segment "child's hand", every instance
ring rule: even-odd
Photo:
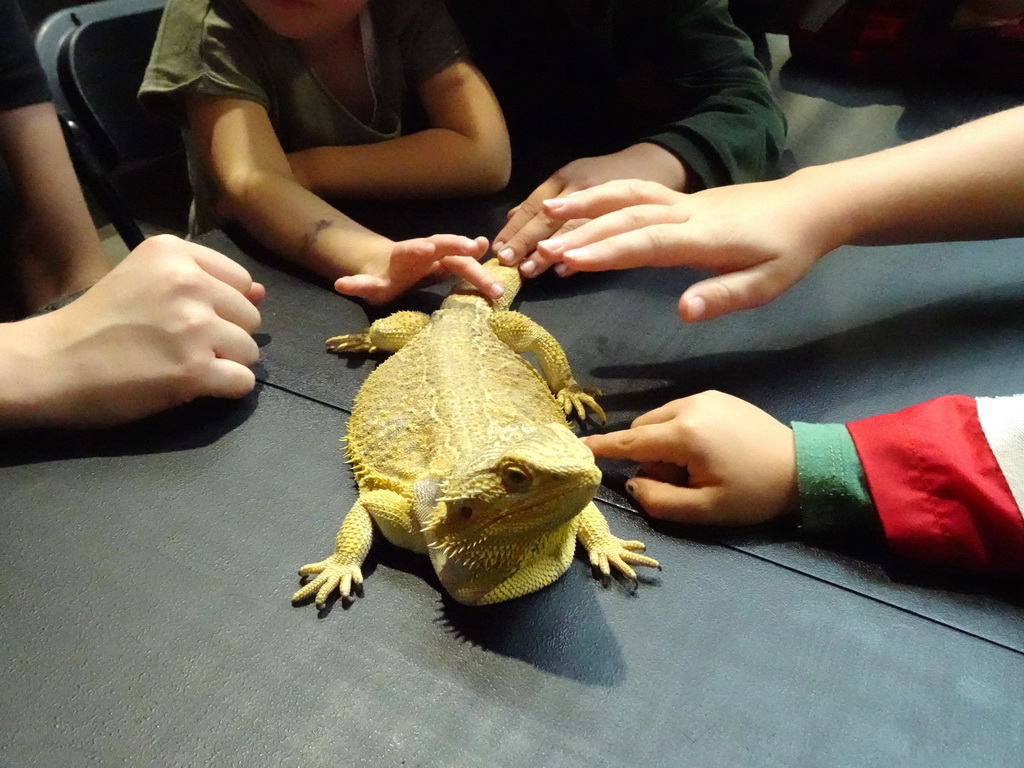
[[[628,430],[581,438],[597,458],[630,459],[641,464],[641,474],[628,482],[626,488],[652,518],[695,524],[746,525],[767,522],[795,508],[797,496],[795,448],[792,430],[749,402],[715,391],[710,391],[673,401],[636,419]]]
[[[451,275],[467,280],[489,298],[496,299],[503,293],[502,287],[478,261],[488,250],[488,240],[482,236],[474,239],[455,235],[435,235],[394,243],[390,252],[384,253],[363,273],[336,279],[334,286],[339,293],[360,297],[373,304],[382,304],[390,301],[423,280],[438,280]]]
[[[715,271],[718,276],[694,284],[681,295],[678,310],[683,321],[709,319],[729,312],[758,306],[775,298],[804,276],[821,256],[840,243],[819,220],[815,204],[798,185],[787,180],[720,187],[685,195],[655,183],[633,180],[612,182],[564,198],[545,201],[544,210],[552,217],[568,220],[593,219],[576,228],[538,244],[537,251],[545,260],[564,264],[555,268],[560,274],[648,266],[687,266]]]
[[[16,323],[7,328],[17,336],[5,349],[17,383],[27,386],[31,395],[25,408],[7,420],[13,425],[104,426],[134,420],[203,396],[239,398],[255,387],[255,376],[250,366],[258,360],[260,350],[251,335],[261,324],[257,306],[266,293],[244,268],[218,252],[165,234],[145,240],[117,266],[77,300],[54,312]]]
[[[677,188],[682,188],[685,181],[685,172],[679,160],[667,151],[653,144],[641,143],[612,154],[578,159],[565,165],[534,190],[527,199],[510,211],[507,223],[494,239],[494,250],[503,264],[512,265],[522,263],[521,272],[525,277],[534,277],[548,268],[551,263],[535,250],[538,242],[558,234],[570,231],[584,222],[582,217],[577,221],[566,221],[564,217],[552,216],[543,206],[544,200],[563,197],[613,180],[639,178],[655,181]]]

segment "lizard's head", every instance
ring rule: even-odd
[[[517,267],[504,266],[496,259],[490,259],[481,265],[488,270],[497,282],[503,286],[504,292],[500,298],[490,303],[494,310],[505,310],[509,308],[518,293],[522,283],[522,278]],[[448,296],[471,296],[483,298],[478,289],[467,281],[461,280],[451,290]]]
[[[542,426],[508,440],[441,482],[431,503],[421,506],[420,523],[434,568],[447,591],[462,604],[479,605],[517,596],[499,588],[528,561],[547,557],[551,550],[574,546],[574,529],[568,524],[592,499],[602,476],[591,453],[566,426],[554,424]],[[552,582],[562,572],[552,565],[549,578],[519,592],[524,594]]]

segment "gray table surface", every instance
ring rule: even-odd
[[[218,234],[207,241],[239,259],[267,284],[258,391],[240,402],[200,402],[138,425],[103,433],[22,435],[0,455],[4,510],[0,523],[0,670],[0,762],[6,765],[373,765],[1020,766],[1024,635],[1019,605],[985,590],[926,586],[888,574],[881,565],[805,546],[782,531],[698,534],[649,525],[617,491],[613,466],[600,503],[616,531],[643,539],[666,567],[631,596],[620,586],[601,587],[581,558],[551,589],[482,610],[463,608],[444,597],[425,560],[378,541],[369,558],[365,596],[348,609],[290,605],[298,565],[326,554],[355,490],[338,444],[353,395],[374,362],[341,360],[321,351],[324,337],[366,326],[364,309],[322,286],[254,260]],[[679,326],[673,300],[694,274],[651,270],[530,282],[519,306],[561,339],[581,381],[602,387],[612,427],[663,401],[713,386],[746,397],[784,419],[840,420],[869,415],[944,393],[1007,394],[1019,388],[1024,270],[1020,240],[840,252],[774,305],[698,327]],[[441,287],[411,295],[406,306],[436,306]]]

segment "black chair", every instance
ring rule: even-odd
[[[191,194],[187,177],[184,148],[179,129],[172,121],[151,115],[140,104],[136,95],[147,64],[165,0],[101,0],[60,10],[45,19],[36,33],[35,46],[46,73],[76,171],[130,249],[143,240],[143,228],[182,234],[186,229]]]

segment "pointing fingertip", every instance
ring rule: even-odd
[[[506,265],[513,265],[515,258],[515,254],[513,250],[509,248],[503,247],[496,251],[498,257],[501,262]]]

